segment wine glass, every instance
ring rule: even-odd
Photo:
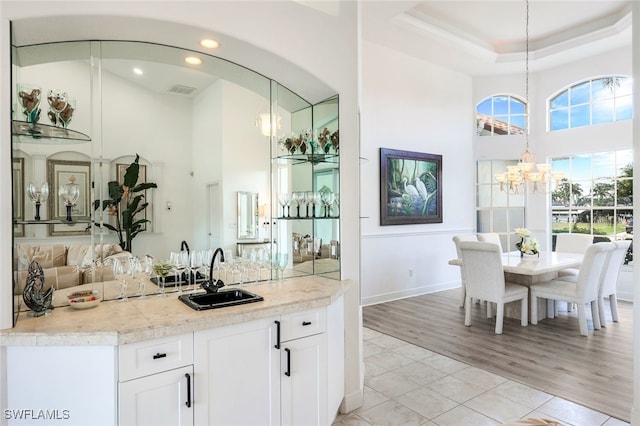
[[[304,196],[302,192],[293,192],[292,195],[292,200],[295,204],[297,208],[296,217],[300,219],[300,206],[304,200]]]
[[[127,279],[131,272],[130,263],[122,261],[119,259],[115,259],[113,263],[113,271],[115,279],[121,282],[120,290],[120,294],[118,295],[118,299],[123,302],[128,302],[127,291]]]
[[[289,204],[291,200],[291,195],[288,193],[279,193],[278,196],[278,202],[282,208],[282,218],[286,217],[285,210],[285,206],[286,208]]]
[[[187,269],[188,257],[188,253],[185,251],[181,251],[179,252],[170,252],[170,258],[169,263],[171,264],[175,279],[175,284],[178,288],[178,292],[181,293],[182,291],[182,282],[183,272]]]
[[[273,264],[276,271],[276,275],[277,279],[282,280],[284,275],[284,271],[288,263],[288,253],[274,253]]]
[[[324,218],[325,217],[331,217],[331,205],[334,203],[335,199],[335,194],[331,192],[327,191],[328,192],[323,192],[321,196],[321,200],[324,206],[325,210]]]
[[[320,194],[317,192],[310,192],[310,196],[309,201],[312,207],[312,212],[311,217],[316,217],[316,205],[320,203]]]
[[[160,292],[157,297],[166,297],[165,288],[165,280],[166,276],[170,273],[172,269],[172,265],[167,261],[158,259],[159,260],[154,260],[152,266],[154,274],[155,273],[158,280],[158,284],[160,285]]]
[[[306,218],[309,218],[309,205],[312,203],[313,193],[312,191],[305,191],[304,194],[304,202],[306,205]]]
[[[195,290],[195,284],[197,276],[198,271],[203,264],[202,258],[204,252],[193,250],[188,254],[187,275],[188,284],[187,287],[187,291],[190,292]]]
[[[146,282],[149,278],[152,272],[152,262],[150,256],[146,256],[142,259],[138,258],[137,257],[133,258],[133,273],[134,279],[138,280],[138,295],[140,299],[144,299],[147,297],[145,293],[145,286]]]

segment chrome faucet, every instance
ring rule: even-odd
[[[219,252],[220,256],[220,261],[223,262],[225,261],[224,257],[224,253],[222,248],[217,248],[214,252],[212,258],[210,266],[209,275],[209,280],[202,282],[201,287],[208,293],[215,293],[221,288],[225,286],[224,282],[219,278],[214,284],[213,279],[213,270],[216,258]]]

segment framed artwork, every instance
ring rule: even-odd
[[[442,223],[442,156],[440,155],[389,149],[380,148],[380,226],[391,225]]]
[[[73,221],[69,223],[53,224],[49,224],[49,234],[52,236],[88,234],[91,216],[91,162],[85,161],[48,160],[47,164],[49,191],[49,198],[48,202],[49,214],[49,219],[56,220],[65,221],[67,216],[66,207],[58,193],[60,187],[66,183],[73,182],[78,185],[79,195],[76,203],[72,206],[71,213]]]
[[[127,169],[130,165],[130,163],[124,164],[120,163],[116,163],[116,168],[117,178],[118,184],[122,185],[124,182],[124,177]],[[138,179],[135,185],[146,182],[147,176],[147,169],[146,165],[139,164],[139,170]],[[152,211],[151,204],[151,200],[147,196],[148,192],[146,190],[141,193],[144,195],[144,201],[149,203],[149,206],[142,212],[143,216],[142,219],[150,219],[148,216],[148,212]],[[121,201],[120,210],[121,212],[125,207],[125,201]],[[146,231],[148,223],[144,223],[142,226],[142,230]],[[141,219],[141,216],[136,216],[136,219]]]
[[[13,221],[23,221],[25,217],[25,206],[24,204],[26,187],[24,181],[24,158],[13,158],[12,165],[13,210]],[[13,228],[13,235],[16,237],[20,237],[24,236],[24,225],[14,223]]]

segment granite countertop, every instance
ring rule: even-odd
[[[328,306],[346,291],[349,281],[341,281],[315,276],[306,276],[243,286],[247,290],[265,298],[259,302],[201,311],[194,310],[178,300],[177,293],[170,293],[164,298],[149,295],[146,299],[130,298],[127,303],[116,300],[99,303],[97,307],[85,310],[77,310],[68,306],[55,308],[50,315],[30,318],[26,312],[21,312],[15,327],[10,329],[0,330],[0,346],[54,346],[93,345],[114,346],[236,324],[277,315]]]

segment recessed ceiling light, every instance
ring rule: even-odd
[[[133,69],[133,72],[137,75],[143,75],[143,70],[139,68],[138,69],[137,67]]]
[[[219,42],[215,41],[217,40],[209,39],[202,39],[200,43],[203,47],[211,49],[215,49],[219,47]]]
[[[185,62],[192,65],[200,65],[202,62],[201,58],[190,56],[185,58]]]

